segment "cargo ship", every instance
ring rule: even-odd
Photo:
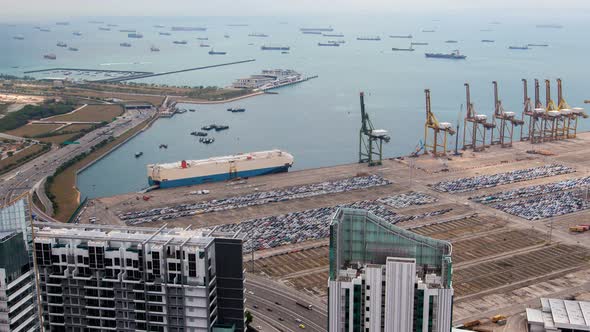
[[[138,39],[143,38],[143,35],[140,33],[129,33],[128,36],[128,38],[134,38]]]
[[[174,26],[170,29],[173,31],[206,31],[207,29],[208,28],[200,27],[188,27],[178,26]]]
[[[481,41],[481,42],[486,43],[492,43],[496,42],[494,40],[484,39],[482,40]]]
[[[75,47],[69,47],[68,50],[71,51],[79,51],[79,49]]]
[[[341,45],[338,43],[323,43],[319,42],[318,45],[319,46],[334,47],[338,47]]]
[[[425,45],[428,45],[428,43],[426,42],[412,42],[411,45],[413,46],[420,45],[418,46],[423,45],[421,46]]]
[[[344,37],[344,34],[340,33],[330,33],[328,34],[324,33],[323,36],[328,37],[340,37],[338,38]]]
[[[252,37],[261,37],[265,38],[270,36],[269,35],[262,33],[251,33],[247,36]]]
[[[63,48],[67,47],[67,44],[63,42],[59,42],[55,45],[58,47],[63,47]]]
[[[446,40],[445,43],[458,43],[458,41],[456,40]]]
[[[550,45],[546,44],[529,44],[526,46],[533,47],[547,47]]]
[[[321,35],[322,35],[322,32],[318,31],[304,31],[301,33],[306,34]]]
[[[160,50],[159,48],[155,46],[151,46],[150,49],[151,52],[159,52]]]
[[[72,33],[74,34],[72,35],[77,36],[82,36],[82,33],[78,31]]]
[[[415,51],[415,50],[410,44],[410,47],[408,48],[392,48],[392,51]]]
[[[25,39],[24,36],[20,35],[16,35],[18,36],[14,36],[13,39],[18,40],[23,40]]]
[[[111,29],[106,27],[99,27],[98,29],[101,31],[111,31]]]
[[[121,45],[119,46],[124,47],[131,47],[132,45],[130,43],[124,42],[119,44]]]
[[[267,46],[263,45],[262,47],[261,45],[261,50],[277,50],[286,51],[290,50],[290,47],[288,46]]]
[[[226,55],[227,53],[228,52],[219,51],[215,51],[212,49],[207,53],[210,55]]]
[[[304,32],[308,31],[325,32],[332,32],[334,29],[330,27],[326,28],[300,28],[300,31]]]
[[[187,41],[185,40],[181,40],[183,41],[173,41],[174,44],[185,45],[187,44]]]
[[[169,36],[172,34],[168,32],[159,32],[159,35],[168,36]]]
[[[371,36],[369,37],[357,37],[357,40],[362,41],[379,41],[382,39],[378,36]]]
[[[392,38],[396,38],[400,39],[399,38],[411,39],[414,37],[411,34],[409,35],[391,35],[388,37]]]
[[[508,49],[513,50],[527,50],[530,48],[527,46],[509,46]]]
[[[148,182],[150,186],[159,185],[160,188],[167,188],[200,184],[205,183],[229,180],[236,178],[243,178],[283,172],[287,172],[289,168],[293,165],[293,156],[286,152],[279,150],[266,151],[256,152],[189,161],[185,160],[177,162],[164,164],[151,164],[147,165],[147,170]]]
[[[435,31],[436,30],[428,29],[423,29],[422,32],[425,33],[434,33]]]
[[[198,37],[196,38],[197,40],[206,41],[210,39],[207,37]]]
[[[43,57],[45,58],[43,59],[56,60],[56,58],[57,58],[55,54],[45,54]]]
[[[457,50],[456,50],[451,53],[425,53],[426,58],[435,58],[450,59],[461,60],[466,59],[466,55],[461,55],[459,51]]]

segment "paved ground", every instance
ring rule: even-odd
[[[96,200],[96,212],[101,223],[123,224],[116,215],[120,213],[235,196],[256,192],[350,177],[366,173],[378,174],[390,180],[393,184],[381,187],[318,196],[168,220],[168,226],[197,227],[234,223],[244,220],[376,198],[414,191],[426,193],[439,199],[436,203],[391,210],[399,214],[412,215],[444,208],[453,208],[448,214],[399,223],[400,227],[407,228],[421,234],[451,241],[454,245],[456,301],[454,311],[454,322],[462,322],[477,319],[486,319],[496,314],[514,315],[523,311],[526,306],[538,306],[540,297],[563,297],[589,291],[590,283],[590,234],[571,234],[567,228],[590,218],[590,209],[539,221],[529,221],[469,200],[470,197],[587,176],[590,170],[590,133],[582,133],[576,139],[535,145],[534,148],[552,152],[553,156],[526,153],[532,146],[527,143],[518,143],[512,148],[505,149],[494,147],[487,151],[475,154],[468,152],[462,157],[442,161],[426,156],[415,159],[386,160],[381,167],[369,168],[365,165],[354,164],[300,171],[249,179],[246,183],[235,185],[220,183],[150,192],[147,200],[142,200],[142,194],[131,193]],[[574,168],[576,173],[541,178],[463,193],[444,193],[433,191],[430,185],[443,180],[492,174],[545,165],[555,162]],[[282,286],[290,286],[296,296],[316,296],[318,302],[325,301],[325,294],[315,291],[325,287],[327,266],[324,259],[323,265],[304,267],[302,272],[266,273]],[[325,246],[326,240],[315,240],[256,252],[255,257],[261,265],[269,262],[287,267],[306,260],[304,249]],[[260,299],[258,313],[266,318],[274,328],[291,330],[295,327],[278,320],[287,313],[266,310],[264,299]],[[212,192],[205,196],[190,195],[189,192],[206,188]],[[522,319],[510,318],[509,327],[522,328]],[[275,286],[268,281],[260,286],[268,291]],[[83,221],[90,217],[88,208]],[[149,223],[152,228],[163,223]],[[319,317],[315,324],[322,325]]]

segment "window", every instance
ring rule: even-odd
[[[115,258],[114,261],[114,265],[116,266],[120,266],[120,258]]]

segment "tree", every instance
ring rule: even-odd
[[[253,316],[251,312],[247,310],[245,312],[246,325],[250,325],[253,321]]]

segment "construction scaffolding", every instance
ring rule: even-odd
[[[482,151],[487,147],[486,142],[486,131],[494,128],[495,124],[487,122],[487,116],[483,114],[477,114],[474,106],[471,101],[470,94],[470,87],[468,83],[464,84],[466,91],[466,102],[467,112],[464,120],[463,145],[463,150],[471,149],[475,152]]]
[[[447,153],[447,141],[448,135],[455,135],[456,131],[452,127],[451,123],[438,121],[431,108],[431,103],[430,90],[425,88],[426,108],[426,119],[424,133],[424,154],[431,153],[434,157],[445,156]],[[432,130],[431,138],[428,131]]]
[[[493,81],[494,95],[494,109],[493,122],[494,126],[492,131],[491,140],[492,145],[498,144],[502,147],[511,147],[513,142],[514,127],[523,125],[524,121],[516,118],[515,112],[507,112],[504,108],[498,94],[498,85],[496,81]]]
[[[364,95],[362,91],[360,94],[361,118],[361,125],[359,137],[359,163],[368,163],[369,166],[377,166],[382,164],[382,151],[383,143],[386,143],[390,141],[387,131],[382,129],[375,129],[368,115],[365,110]]]

